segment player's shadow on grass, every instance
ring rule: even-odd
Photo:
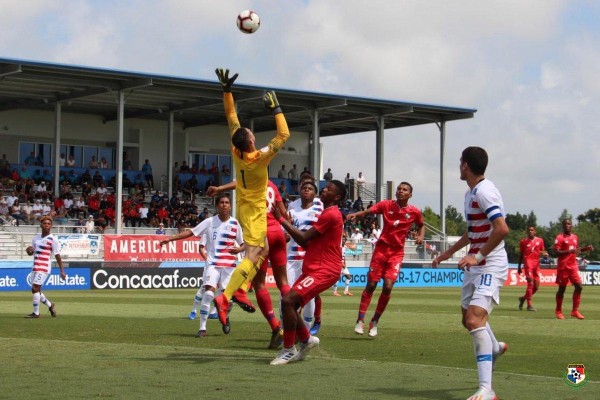
[[[373,396],[373,393],[380,393],[387,396],[396,396],[399,398],[441,400],[462,399],[465,397],[457,394],[456,395],[452,392],[467,391],[472,388],[467,387],[465,388],[445,389],[433,390],[435,389],[423,390],[413,390],[400,387],[395,388],[383,388],[363,390],[366,394],[365,397]]]
[[[160,362],[168,361],[183,362],[187,362],[205,364],[216,362],[218,363],[229,362],[236,364],[243,358],[244,362],[250,362],[261,365],[267,365],[273,357],[264,356],[264,357],[252,355],[247,353],[243,354],[190,354],[172,353],[165,356],[167,357],[138,358],[139,361]]]

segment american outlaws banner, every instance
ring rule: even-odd
[[[130,261],[134,262],[153,261],[204,261],[199,251],[199,247],[200,241],[196,238],[191,238],[170,242],[163,246],[160,245],[160,240],[165,238],[165,236],[159,235],[104,235],[104,261]]]

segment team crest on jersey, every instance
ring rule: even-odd
[[[405,218],[408,219],[410,218],[410,213],[405,213]]]
[[[565,382],[570,386],[576,388],[582,387],[587,382],[586,378],[587,378],[585,370],[585,366],[582,364],[568,364],[567,371],[564,376]]]

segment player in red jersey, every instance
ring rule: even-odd
[[[404,255],[404,247],[407,234],[412,225],[416,225],[418,232],[414,242],[418,245],[423,242],[425,230],[422,214],[418,208],[407,202],[412,196],[413,187],[407,182],[401,182],[398,186],[396,192],[396,200],[384,200],[365,210],[346,215],[346,220],[352,220],[372,214],[381,214],[383,219],[383,227],[382,232],[376,244],[372,257],[366,286],[362,294],[355,330],[357,334],[364,334],[364,319],[374,291],[379,281],[383,278],[383,286],[375,312],[369,325],[369,336],[373,337],[377,336],[377,324],[389,301],[392,289],[400,270]]]
[[[519,297],[519,310],[522,310],[525,299],[527,302],[527,311],[536,311],[532,304],[532,296],[538,291],[540,280],[539,267],[540,269],[540,255],[547,256],[548,254],[545,250],[544,242],[542,238],[536,237],[536,231],[534,226],[528,226],[527,237],[520,241],[520,254],[518,264],[518,274],[522,273],[521,263],[524,265],[524,273],[527,280],[527,288],[524,296]]]
[[[271,361],[271,365],[280,365],[303,360],[311,349],[319,345],[319,338],[311,336],[298,311],[304,305],[318,294],[330,288],[339,278],[342,267],[341,260],[341,242],[343,230],[343,218],[337,204],[345,198],[346,190],[343,183],[334,179],[328,182],[321,194],[324,210],[317,221],[307,231],[302,231],[295,227],[275,209],[275,214],[281,224],[294,240],[306,250],[302,267],[302,273],[282,300],[282,309],[284,325],[284,347],[276,358]],[[296,349],[295,345],[296,335],[300,343],[300,350]]]
[[[557,319],[565,319],[562,310],[562,303],[567,284],[571,282],[574,287],[573,300],[573,306],[571,316],[580,319],[584,319],[584,316],[579,312],[579,308],[581,300],[582,284],[579,273],[579,269],[576,258],[581,252],[593,251],[593,247],[590,245],[579,248],[578,238],[576,234],[572,233],[572,223],[571,219],[564,219],[562,222],[563,232],[556,236],[554,247],[558,255],[557,266],[557,273],[556,282],[559,286],[556,296],[556,305],[555,314]]]

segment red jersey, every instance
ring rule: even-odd
[[[266,191],[267,215],[267,228],[268,230],[276,228],[280,231],[282,229],[280,224],[274,216],[272,212],[273,208],[276,207],[277,202],[281,202],[283,201],[279,191],[277,187],[273,182],[269,180]]]
[[[342,249],[341,244],[343,229],[343,218],[338,206],[330,206],[323,211],[316,222],[312,225],[321,235],[311,240],[308,244],[304,258],[303,267],[303,273],[309,273],[313,270],[318,269],[325,269],[340,274],[342,269]]]
[[[385,200],[377,203],[369,209],[374,214],[381,214],[383,219],[383,228],[380,236],[378,240],[392,246],[404,248],[404,246],[407,234],[414,222],[418,225],[423,224],[423,218],[419,209],[409,203],[404,207],[400,207],[396,200]]]
[[[569,235],[563,234],[565,233],[561,233],[556,237],[554,246],[556,250],[563,250],[561,251],[571,250],[579,247],[578,243],[578,239],[577,235],[572,233]],[[557,268],[573,268],[578,269],[578,266],[575,253],[571,253],[563,255],[559,255],[557,261]]]
[[[545,246],[543,241],[540,237],[535,237],[531,240],[528,236],[520,241],[520,251],[523,259],[523,263],[526,268],[539,267],[540,263],[540,252],[545,251]]]

